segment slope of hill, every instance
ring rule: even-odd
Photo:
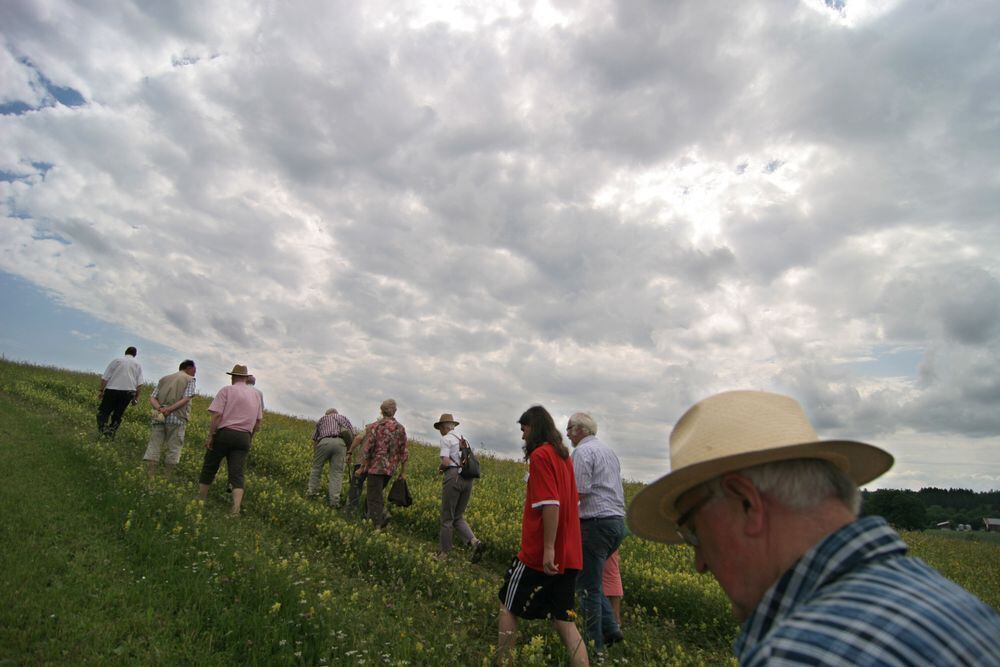
[[[10,547],[0,552],[5,605],[0,611],[0,663],[73,662],[77,663],[322,664],[491,664],[496,642],[497,588],[518,543],[524,469],[521,463],[483,457],[483,478],[476,486],[467,519],[489,547],[485,560],[470,566],[459,551],[445,564],[433,559],[438,531],[439,489],[436,448],[413,442],[408,474],[416,504],[396,511],[387,531],[375,533],[360,519],[335,512],[304,496],[311,455],[312,422],[268,412],[251,454],[243,518],[227,521],[224,471],[204,506],[194,498],[207,426],[208,397],[196,397],[184,453],[174,480],[148,479],[140,463],[148,435],[146,403],[129,411],[115,441],[97,440],[94,422],[98,376],[0,361],[0,466],[7,478],[0,491],[0,535]],[[610,649],[607,664],[692,665],[730,663],[729,645],[737,632],[724,596],[712,578],[695,574],[689,547],[657,545],[631,537],[622,547],[626,642]],[[959,542],[914,534],[918,554],[995,607],[1000,605],[997,545]],[[522,624],[518,664],[552,664],[566,661],[557,639],[544,622]]]
[[[0,365],[0,405],[8,416],[0,452],[20,481],[4,490],[2,517],[7,543],[21,545],[3,556],[4,571],[20,573],[4,582],[5,598],[16,602],[0,611],[0,659],[28,662],[59,661],[75,655],[82,662],[160,662],[334,664],[490,664],[496,641],[497,591],[505,568],[518,546],[524,468],[520,463],[483,457],[483,478],[477,485],[467,518],[490,549],[481,564],[469,565],[459,551],[446,564],[434,561],[440,504],[436,448],[413,442],[408,476],[416,503],[408,509],[396,509],[388,531],[374,533],[363,521],[337,513],[304,496],[311,454],[312,422],[268,412],[251,454],[243,516],[238,522],[225,520],[224,471],[205,506],[194,499],[207,425],[207,397],[196,397],[183,456],[173,481],[147,478],[140,461],[148,435],[145,403],[129,410],[114,442],[96,439],[95,419],[97,376],[2,361]],[[724,597],[715,582],[692,572],[690,550],[629,539],[622,549],[627,641],[611,650],[609,662],[696,664],[726,662],[735,629]],[[557,639],[545,623],[523,623],[519,661],[523,664],[550,664],[565,659]],[[52,476],[74,480],[65,493],[47,497]],[[18,498],[27,495],[43,506],[29,507]]]

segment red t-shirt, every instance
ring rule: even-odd
[[[544,443],[533,451],[529,457],[529,473],[522,522],[521,550],[517,556],[527,567],[544,572],[543,563],[544,533],[542,515],[542,507],[553,504],[559,505],[559,517],[555,545],[555,562],[561,574],[567,569],[582,570],[582,547],[579,517],[579,501],[571,457],[563,460],[549,443]]]

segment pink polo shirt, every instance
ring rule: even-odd
[[[209,407],[209,412],[222,414],[219,428],[225,428],[252,433],[255,424],[258,419],[262,419],[262,401],[260,396],[254,388],[243,383],[239,383],[223,387],[218,393]]]

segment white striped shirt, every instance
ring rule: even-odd
[[[588,435],[577,444],[572,453],[573,463],[578,493],[580,499],[579,514],[581,520],[586,519],[610,517],[625,517],[624,493],[619,460],[615,453],[604,443],[593,435]]]

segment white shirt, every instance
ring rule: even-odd
[[[460,466],[460,438],[454,431],[450,431],[448,434],[440,438],[440,457],[449,457],[452,466]]]
[[[592,435],[588,435],[579,442],[572,452],[574,470],[580,502],[579,511],[580,519],[611,517],[624,517],[625,513],[624,493],[618,456],[607,445]]]
[[[105,389],[128,391],[136,391],[138,386],[142,384],[143,378],[141,365],[131,354],[111,361],[101,378],[107,381]]]

